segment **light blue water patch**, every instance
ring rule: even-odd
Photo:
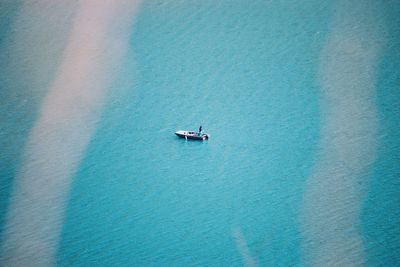
[[[267,265],[289,266],[299,264],[299,239],[297,217],[304,181],[313,163],[313,156],[319,133],[318,89],[315,83],[319,52],[324,39],[330,6],[315,2],[285,4],[268,2],[182,2],[144,2],[139,12],[132,38],[132,48],[110,95],[99,126],[73,184],[58,259],[60,266],[241,266],[246,252],[240,244],[248,246],[249,256],[260,266]],[[202,124],[205,132],[212,134],[208,142],[187,142],[174,136],[175,131],[181,129],[195,129]],[[244,240],[238,240],[237,231]]]
[[[370,266],[396,266],[400,261],[400,214],[399,210],[400,202],[400,134],[399,130],[400,120],[400,93],[399,88],[400,74],[399,70],[400,54],[400,20],[398,14],[400,14],[400,7],[399,3],[393,1],[385,4],[382,8],[385,13],[385,20],[387,28],[385,35],[385,47],[382,58],[379,65],[377,88],[377,97],[378,101],[380,129],[379,130],[379,142],[378,157],[374,165],[374,173],[370,180],[369,189],[365,197],[362,220],[363,222],[363,234],[366,252]]]

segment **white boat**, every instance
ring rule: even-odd
[[[190,131],[180,130],[174,133],[178,136],[178,137],[193,140],[201,140],[199,141],[208,140],[209,138],[209,134],[205,133],[199,133],[194,131]]]

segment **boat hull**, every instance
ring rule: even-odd
[[[209,135],[207,134],[198,135],[197,133],[188,131],[179,131],[175,133],[178,137],[191,140],[196,140],[200,141],[207,140],[209,139]]]

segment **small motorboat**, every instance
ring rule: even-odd
[[[200,134],[194,131],[187,131],[181,130],[174,133],[179,137],[192,140],[207,140],[209,139],[209,135],[205,133],[204,134]]]

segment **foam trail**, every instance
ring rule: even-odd
[[[54,264],[69,186],[74,173],[95,129],[108,87],[113,77],[113,70],[120,64],[128,44],[133,15],[138,3],[134,1],[117,0],[109,1],[81,0],[79,6],[61,63],[50,89],[43,102],[38,119],[35,123],[28,139],[23,162],[16,176],[7,216],[2,248],[1,266],[50,266]],[[45,0],[39,3],[48,4]]]
[[[231,229],[236,245],[237,248],[243,260],[243,262],[244,266],[249,267],[253,267],[257,266],[256,262],[251,255],[250,251],[245,238],[240,228],[236,227],[235,227]]]
[[[319,76],[321,88],[321,98],[322,122],[319,157],[307,181],[300,218],[303,241],[304,262],[308,265],[315,266],[359,266],[365,263],[362,240],[359,233],[359,222],[362,188],[375,157],[377,132],[378,126],[374,84],[376,79],[374,69],[377,63],[382,37],[381,30],[384,26],[371,1],[356,1],[339,1],[332,22],[332,28],[321,54],[321,63]]]

